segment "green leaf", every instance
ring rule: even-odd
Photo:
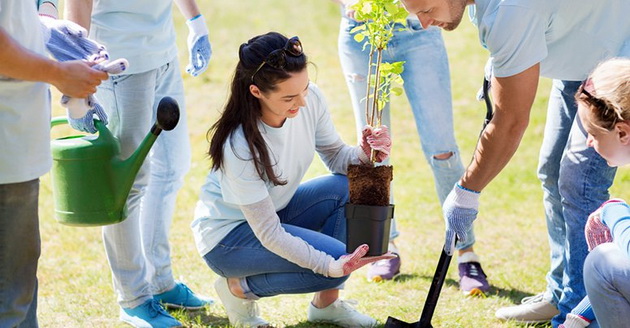
[[[402,95],[403,89],[400,87],[395,87],[391,88],[391,93],[397,96],[398,96]]]
[[[354,35],[354,40],[357,42],[361,42],[365,39],[365,35],[361,33],[357,34]]]

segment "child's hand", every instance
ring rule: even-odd
[[[590,251],[600,244],[610,242],[612,242],[612,237],[609,228],[602,222],[600,218],[603,206],[610,203],[624,202],[620,199],[610,199],[602,204],[597,210],[590,214],[587,220],[585,227],[585,235],[588,246],[589,251]]]

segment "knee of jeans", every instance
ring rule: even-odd
[[[614,274],[619,270],[623,271],[627,271],[630,267],[624,255],[616,245],[612,243],[605,243],[598,246],[590,252],[586,258],[584,265],[584,279],[585,285],[590,285],[591,288],[601,288],[604,283],[611,282],[625,275]]]
[[[334,184],[332,185],[330,190],[337,196],[340,204],[342,205],[348,202],[349,198],[349,192],[348,179],[346,175],[338,174],[334,174]]]
[[[431,166],[434,170],[438,169],[439,170],[445,170],[443,169],[452,170],[457,169],[462,171],[463,174],[463,165],[460,160],[458,152],[453,150],[454,151],[446,151],[431,155],[429,161]]]

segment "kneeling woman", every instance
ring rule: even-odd
[[[368,263],[393,256],[364,257],[368,245],[362,245],[349,256],[345,252],[346,230],[343,205],[348,201],[347,165],[367,162],[371,150],[377,151],[377,159],[384,160],[389,153],[391,142],[386,126],[373,130],[367,127],[359,146],[346,145],[335,130],[325,101],[319,89],[309,81],[306,58],[298,37],[288,39],[280,34],[272,32],[253,38],[239,48],[239,59],[231,86],[231,93],[225,109],[210,131],[212,135],[209,154],[213,162],[212,168],[202,189],[192,226],[199,251],[211,269],[221,276],[215,283],[217,293],[225,307],[231,324],[238,327],[264,326],[269,324],[260,317],[255,301],[261,297],[289,294],[316,292],[308,308],[308,320],[332,323],[345,327],[373,327],[377,321],[355,310],[339,298],[339,289],[351,272]],[[301,182],[314,157],[316,151],[333,174]]]

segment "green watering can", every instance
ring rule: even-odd
[[[157,121],[135,152],[127,159],[120,158],[120,143],[100,120],[95,120],[95,126],[99,132],[98,136],[90,135],[70,136],[56,139],[51,142],[53,164],[51,172],[53,193],[55,208],[55,217],[59,223],[75,226],[97,226],[118,223],[126,218],[126,201],[136,176],[150,149],[163,129],[167,131],[174,129],[179,120],[179,106],[173,98],[166,97],[160,100],[157,110]],[[54,118],[51,123],[53,127],[60,124],[67,124],[67,118]]]

